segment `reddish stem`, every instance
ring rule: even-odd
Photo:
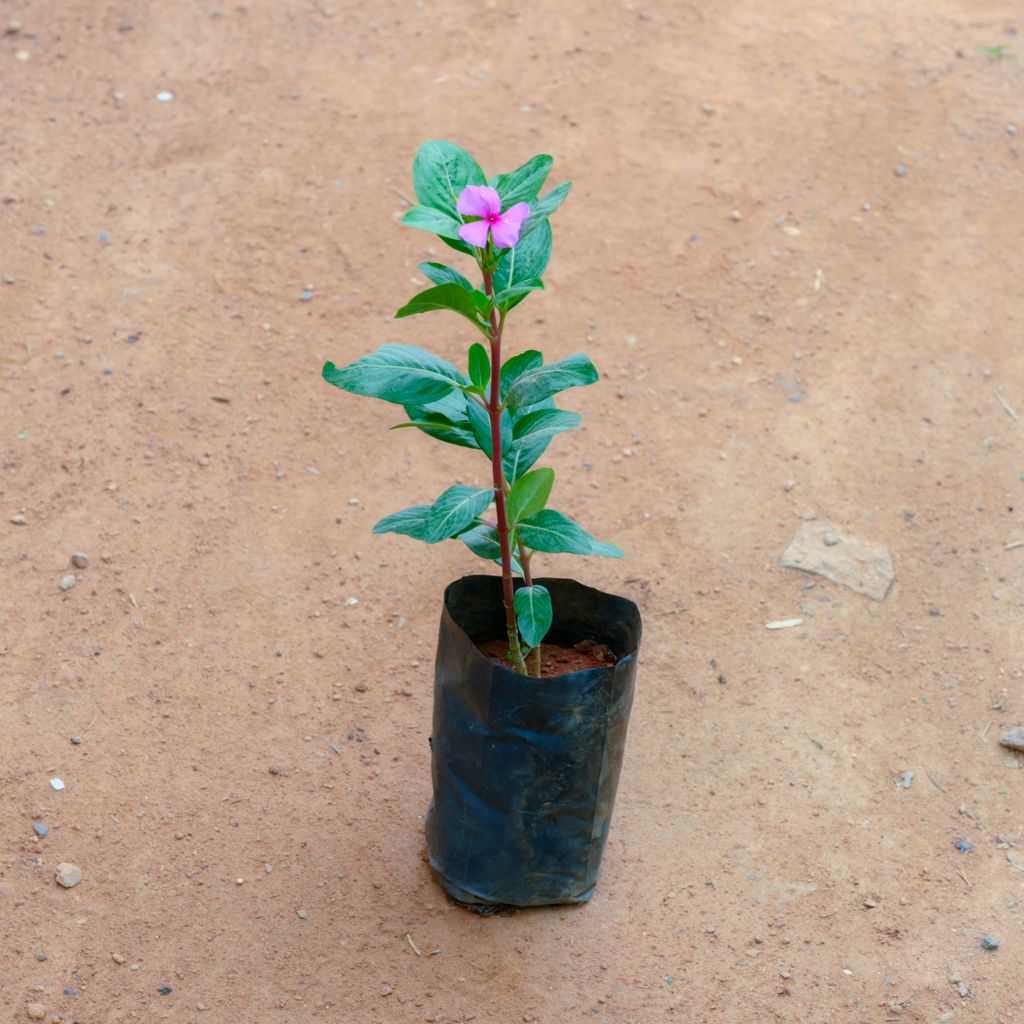
[[[503,597],[510,650],[510,654],[519,672],[527,673],[519,642],[517,620],[515,614],[511,543],[506,504],[502,458],[500,379],[502,328],[497,309],[492,309],[490,316],[490,337],[491,363],[490,394],[488,409],[491,429],[492,451],[492,472],[499,543],[501,552]],[[489,297],[493,298],[493,271],[483,270],[484,291]]]

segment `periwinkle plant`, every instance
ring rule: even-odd
[[[384,517],[372,532],[403,534],[431,544],[454,537],[465,543],[476,555],[501,565],[510,659],[520,673],[540,675],[540,644],[552,624],[553,612],[548,589],[533,583],[531,563],[535,551],[624,557],[617,546],[597,541],[565,514],[547,507],[555,476],[550,468],[533,468],[555,435],[579,425],[580,415],[557,408],[553,396],[569,388],[594,383],[599,375],[586,355],[574,354],[546,365],[539,350],[525,350],[501,362],[507,316],[532,292],[541,288],[553,245],[549,218],[569,194],[569,181],[539,195],[553,162],[549,155],[537,155],[516,170],[487,179],[472,156],[449,141],[428,141],[418,149],[413,166],[414,187],[420,204],[404,214],[403,223],[437,234],[446,245],[473,258],[483,279],[478,288],[458,271],[438,262],[423,262],[418,267],[433,284],[397,311],[397,318],[447,308],[468,319],[487,341],[469,347],[467,374],[432,353],[413,346],[390,343],[340,369],[328,361],[322,370],[325,381],[351,393],[379,398],[402,406],[408,419],[395,427],[413,427],[436,439],[482,452],[491,462],[491,486],[477,488],[460,484],[450,487],[431,504],[411,507]]]

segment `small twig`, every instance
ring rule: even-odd
[[[891,670],[877,661],[873,661],[872,664],[881,669],[888,674],[892,676],[892,670]]]
[[[981,740],[984,741],[990,728],[993,723],[989,722],[981,733],[980,736]]]
[[[1019,422],[1019,417],[1017,413],[1010,405],[998,388],[993,388],[993,392],[1004,409],[1007,413],[1014,421]]]
[[[82,735],[90,730],[97,720],[98,716],[98,710],[94,715],[90,723],[84,728],[80,731],[78,735]]]
[[[1004,550],[1012,550],[1018,548],[1024,547],[1024,540],[1009,543],[1004,546]]]
[[[418,958],[423,955],[412,938],[410,933],[406,933],[406,938],[410,946]]]
[[[808,734],[805,734],[808,739],[820,750],[824,751],[824,745],[819,741],[813,737]]]
[[[330,746],[333,752],[342,757],[341,751],[335,743],[331,742]]]
[[[659,616],[663,616],[681,613],[686,611],[687,609],[685,605],[681,605],[655,613]]]
[[[947,789],[941,783],[937,781],[931,773],[926,768],[926,773],[931,782],[943,793],[948,793]]]
[[[392,192],[400,198],[406,206],[411,208],[416,205],[410,198],[394,186],[390,186]]]
[[[958,865],[956,869],[959,875],[964,882],[967,886],[969,890],[973,890],[973,886],[962,870]]]

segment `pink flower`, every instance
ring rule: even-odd
[[[457,211],[462,215],[482,218],[461,226],[457,232],[463,240],[479,248],[486,248],[489,231],[497,248],[513,248],[518,241],[522,224],[529,215],[530,207],[523,201],[501,214],[501,199],[496,190],[488,186],[477,186],[471,185],[464,188],[457,201]]]

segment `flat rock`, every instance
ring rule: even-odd
[[[57,865],[55,876],[56,882],[67,889],[76,886],[82,880],[82,874],[80,869],[75,865],[67,862],[63,862]]]
[[[46,1016],[46,1008],[44,1004],[38,1003],[30,1003],[26,1005],[26,1013],[29,1019],[37,1021],[44,1020]]]
[[[1024,726],[1020,726],[1002,734],[1000,738],[1000,744],[1013,750],[1024,752]]]
[[[780,559],[782,566],[824,577],[881,602],[887,594],[895,575],[891,553],[884,547],[853,537],[826,520],[814,520],[802,524]]]

